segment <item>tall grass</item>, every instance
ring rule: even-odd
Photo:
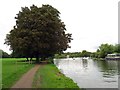
[[[19,80],[22,75],[34,66],[34,65],[27,63],[29,62],[26,62],[22,61],[26,59],[23,58],[3,58],[2,61],[2,88],[9,88],[14,84],[15,84],[17,80]]]

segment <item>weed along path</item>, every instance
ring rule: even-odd
[[[39,69],[40,65],[38,64],[36,65],[34,66],[36,67],[34,67],[22,76],[21,79],[16,82],[17,83],[10,88],[32,88],[32,84],[34,77],[35,74],[38,69]]]

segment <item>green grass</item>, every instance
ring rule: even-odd
[[[34,88],[75,88],[79,89],[79,88],[76,83],[73,82],[73,80],[67,77],[61,73],[59,71],[55,65],[53,64],[47,64],[42,66],[41,66],[37,72],[34,78],[33,85]]]
[[[0,90],[2,89],[2,58],[0,56]]]
[[[28,62],[20,62],[26,59],[24,58],[3,58],[2,61],[2,88],[9,88],[14,84],[15,84],[17,80],[19,80],[22,75],[34,66],[33,64],[28,64]]]

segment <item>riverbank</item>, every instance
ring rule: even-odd
[[[75,89],[79,90],[79,88],[76,83],[73,82],[73,80],[67,77],[60,72],[54,64],[44,64],[46,65],[42,65],[37,72],[34,78],[33,84],[33,88],[77,88]]]

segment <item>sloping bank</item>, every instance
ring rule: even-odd
[[[75,89],[80,90],[76,83],[73,82],[73,80],[65,76],[64,74],[60,73],[60,72],[54,64],[44,64],[46,65],[42,65],[37,72],[34,78],[33,84],[33,88],[75,88],[73,89],[77,88]]]

